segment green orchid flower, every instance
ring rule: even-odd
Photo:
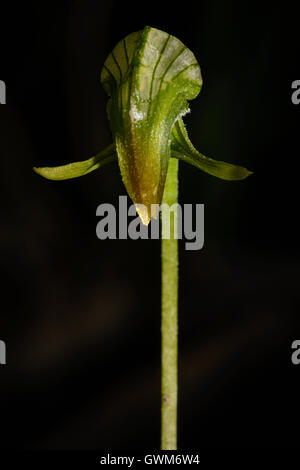
[[[180,40],[160,30],[147,26],[142,31],[134,32],[118,43],[105,61],[101,74],[101,82],[108,96],[107,111],[114,143],[95,156],[87,160],[56,167],[33,168],[35,172],[50,180],[65,180],[85,175],[113,161],[118,161],[123,181],[127,191],[136,207],[143,223],[148,224],[152,216],[157,217],[157,212],[151,212],[151,207],[158,207],[162,201],[170,157],[180,159],[209,174],[225,180],[241,180],[253,173],[245,168],[206,157],[196,150],[189,139],[182,118],[189,110],[188,101],[196,98],[202,88],[202,80],[200,67],[194,55]]]
[[[147,226],[152,216],[157,218],[160,205],[162,213],[162,235],[164,230],[166,207],[175,207],[174,216],[170,224],[170,237],[161,236],[161,379],[161,450],[177,450],[177,412],[178,306],[178,241],[176,235],[176,230],[178,191],[178,159],[186,162],[209,174],[225,180],[242,180],[252,173],[243,167],[205,157],[196,150],[190,141],[182,119],[189,110],[188,101],[196,98],[202,88],[202,79],[199,65],[193,53],[180,41],[167,33],[151,27],[146,27],[142,30],[131,34],[118,43],[106,60],[101,73],[101,82],[108,96],[107,111],[113,138],[113,143],[100,153],[88,160],[50,168],[33,168],[37,173],[50,180],[63,180],[85,175],[113,161],[118,161],[123,181],[127,191],[132,200],[143,223]]]

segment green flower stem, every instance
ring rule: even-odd
[[[177,450],[177,406],[178,348],[178,240],[174,236],[177,229],[177,207],[174,213],[174,217],[171,221],[170,228],[170,239],[163,238],[168,218],[163,216],[165,210],[164,203],[171,207],[178,199],[178,159],[170,158],[163,198],[162,211],[162,243],[161,247],[162,263],[162,308],[161,331],[162,338],[161,365],[162,369],[161,394],[161,450]]]

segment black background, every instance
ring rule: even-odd
[[[195,2],[134,2],[92,1],[32,2],[1,4],[0,57],[0,79],[7,83],[7,104],[0,107],[1,277],[0,338],[7,344],[7,365],[0,367],[0,444],[2,448],[30,449],[158,449],[160,421],[160,246],[158,241],[98,240],[95,235],[96,207],[103,202],[118,203],[118,196],[126,194],[116,163],[80,179],[58,183],[44,180],[32,172],[32,166],[55,165],[88,158],[110,143],[110,133],[105,109],[106,97],[100,83],[100,70],[107,55],[120,39],[147,24],[170,33],[182,40],[195,54],[201,66],[205,86],[191,106],[192,112],[185,120],[192,141],[201,152],[217,159],[240,164],[255,172],[246,181],[231,183],[217,180],[185,164],[180,164],[180,203],[205,203],[205,246],[200,252],[184,251],[184,242],[180,242],[179,395],[179,448],[298,447],[300,366],[291,364],[291,343],[300,338],[299,285],[298,172],[299,168],[298,127],[300,108],[291,104],[291,82],[299,78],[297,31],[297,13],[286,5],[284,11],[270,2],[199,1]]]

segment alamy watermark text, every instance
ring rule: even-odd
[[[119,196],[118,218],[116,209],[112,204],[106,203],[100,204],[97,208],[96,215],[101,218],[96,227],[96,233],[98,238],[102,240],[108,239],[125,239],[129,238],[134,240],[139,239],[159,239],[161,234],[161,239],[170,239],[172,232],[172,220],[175,228],[174,233],[174,239],[185,239],[185,250],[201,250],[204,244],[204,204],[196,204],[193,208],[193,204],[184,204],[183,207],[179,204],[174,204],[170,206],[163,204],[161,206],[153,205],[153,213],[151,208],[151,213],[157,214],[157,209],[163,219],[162,230],[160,230],[160,218],[155,219],[153,218],[148,226],[143,224],[140,218],[137,214],[135,205],[127,206],[127,196]],[[128,217],[136,216],[128,223]]]
[[[6,345],[4,341],[0,340],[0,365],[5,365],[6,363]]]
[[[6,86],[4,81],[0,80],[0,104],[6,104]]]

